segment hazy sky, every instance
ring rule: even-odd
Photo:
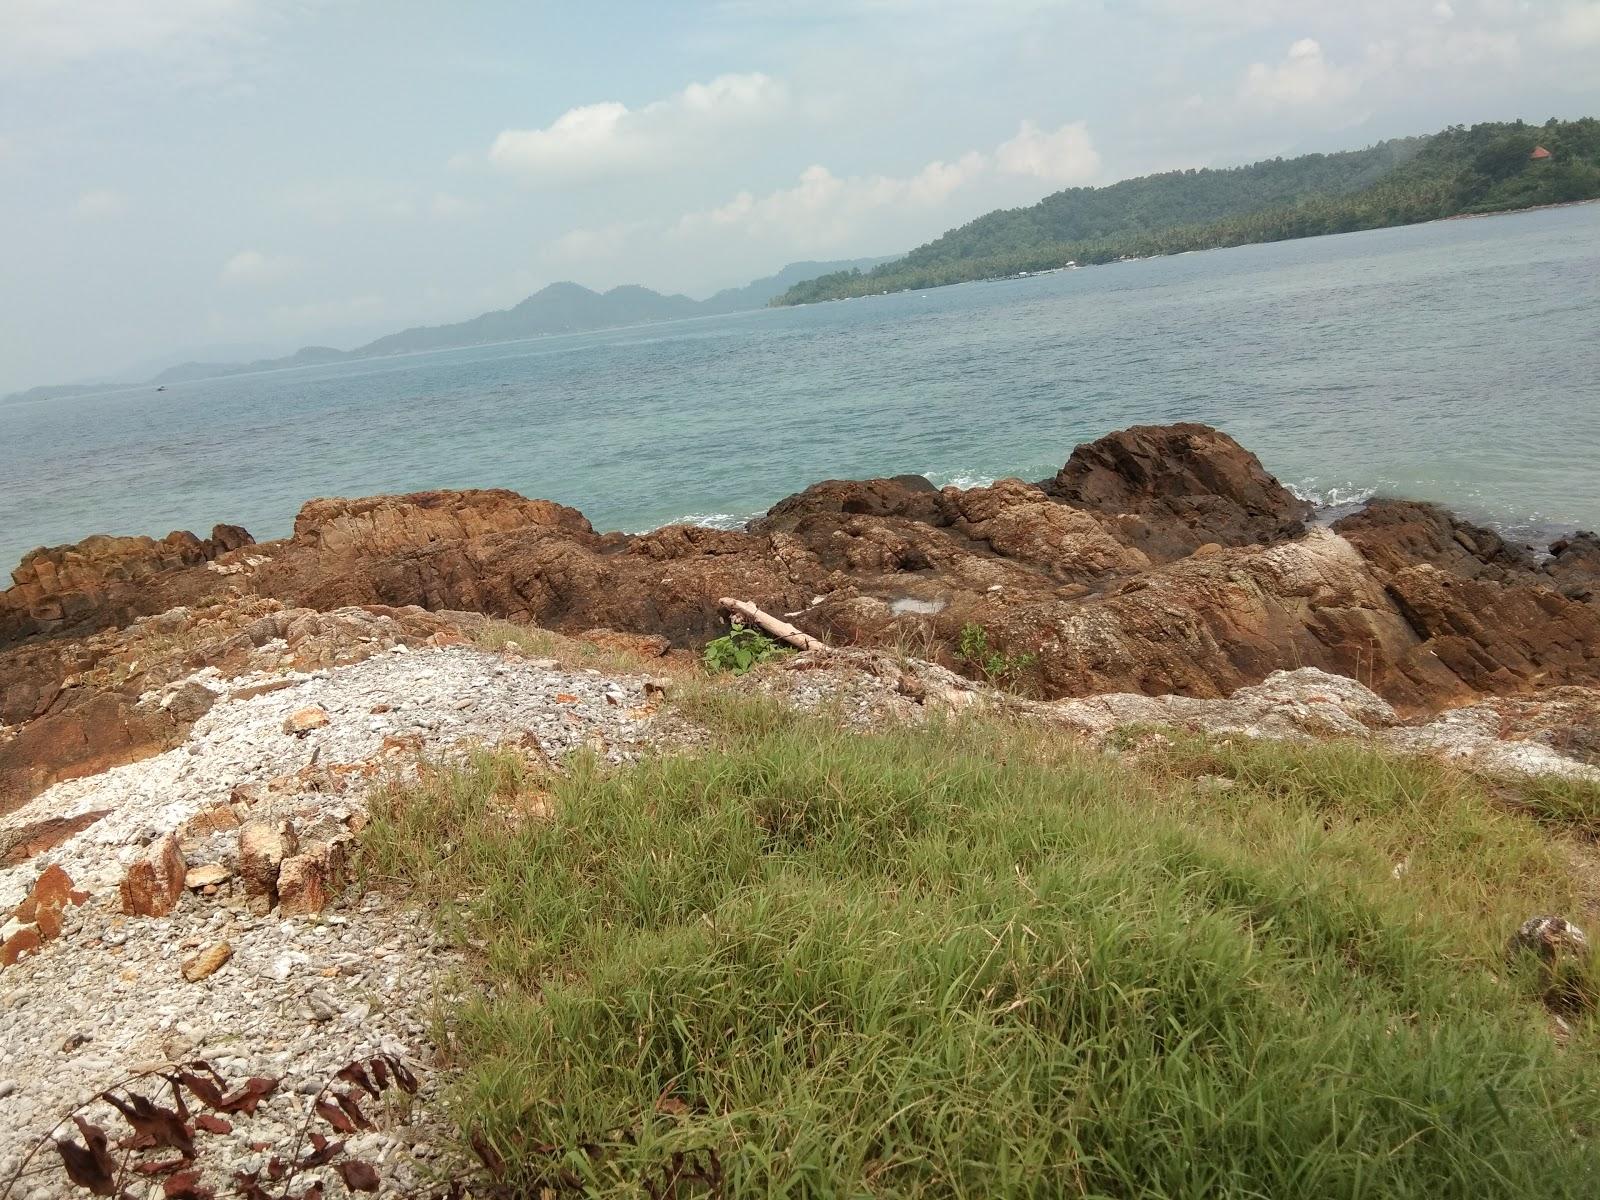
[[[553,3],[517,0],[0,0],[0,389],[115,374],[174,352],[220,347],[282,352],[311,341],[346,346],[407,324],[464,318],[565,278],[601,288],[628,281],[698,295],[771,272],[790,260],[901,251],[996,206],[1030,202],[1066,184],[1101,183],[1162,168],[1238,163],[1481,120],[1600,114],[1600,0],[756,0]]]

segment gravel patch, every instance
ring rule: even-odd
[[[615,677],[461,646],[416,650],[401,647],[358,663],[301,674],[264,673],[226,680],[206,671],[170,685],[202,684],[220,695],[177,750],[56,786],[0,821],[0,834],[36,821],[104,810],[104,816],[27,863],[0,871],[0,913],[10,913],[49,865],[61,866],[89,899],[64,909],[62,934],[0,973],[0,1194],[22,1155],[74,1106],[138,1071],[203,1057],[235,1085],[254,1075],[282,1080],[253,1117],[229,1115],[232,1131],[207,1138],[208,1184],[231,1195],[227,1171],[262,1169],[274,1150],[287,1158],[314,1095],[348,1061],[386,1052],[409,1064],[423,1086],[403,1110],[378,1099],[363,1102],[381,1128],[349,1138],[349,1151],[378,1166],[384,1194],[417,1194],[445,1147],[427,1014],[460,963],[434,941],[427,916],[373,894],[340,897],[321,914],[299,918],[260,912],[229,882],[186,892],[169,916],[122,916],[117,888],[128,867],[168,832],[180,835],[188,867],[211,867],[197,882],[221,875],[237,852],[238,830],[207,826],[218,808],[254,817],[289,813],[305,827],[338,829],[347,837],[374,782],[412,772],[421,758],[506,742],[556,763],[580,747],[622,764],[658,746],[698,741],[694,729],[657,707],[642,678]],[[85,1194],[68,1183],[54,1148],[46,1147],[11,1194],[30,1200]],[[191,983],[182,965],[225,941],[232,952],[213,972]],[[102,1103],[96,1118],[114,1137],[127,1127]],[[343,1184],[323,1167],[330,1197],[346,1193]]]

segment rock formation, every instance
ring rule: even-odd
[[[962,629],[978,624],[1020,688],[1046,698],[1117,692],[1223,697],[1280,669],[1315,667],[1362,681],[1405,714],[1554,686],[1600,684],[1600,541],[1587,534],[1563,540],[1546,559],[1428,504],[1377,500],[1333,529],[1308,528],[1309,510],[1230,437],[1201,425],[1125,429],[1078,448],[1051,481],[939,490],[918,476],[820,483],[781,501],[742,532],[674,525],[641,535],[598,534],[575,509],[494,489],[308,502],[285,540],[254,546],[243,531],[219,527],[210,538],[104,539],[29,555],[0,601],[0,720],[28,725],[0,751],[0,807],[56,779],[173,744],[207,700],[159,691],[202,666],[255,659],[307,639],[314,612],[417,625],[426,609],[488,614],[575,633],[598,628],[694,648],[726,628],[716,599],[737,595],[836,645],[915,645],[956,669],[980,674],[960,653]],[[137,619],[181,601],[206,614],[216,637],[186,616]]]

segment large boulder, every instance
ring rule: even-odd
[[[238,526],[218,525],[207,540],[186,531],[174,531],[163,538],[93,535],[75,544],[32,550],[12,572],[13,586],[0,594],[0,648],[37,635],[76,636],[124,623],[139,615],[160,612],[202,593],[213,583],[192,570],[251,543],[250,535]]]
[[[1280,541],[1300,535],[1313,510],[1266,471],[1257,457],[1224,433],[1199,423],[1159,426],[1134,426],[1077,447],[1056,477],[1042,485],[1052,497],[1081,508],[1143,518],[1128,527],[1134,544],[1155,559],[1172,560],[1207,544],[1233,546]]]

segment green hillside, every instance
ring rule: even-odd
[[[774,303],[792,304],[927,287],[1081,264],[1407,224],[1444,217],[1600,198],[1600,120],[1584,119],[1533,126],[1520,122],[1454,126],[1432,136],[1388,140],[1363,150],[1269,160],[1238,168],[1177,171],[1127,180],[1102,188],[1067,188],[1027,208],[994,211],[950,232],[896,260],[867,272],[837,272],[794,286]],[[1547,160],[1530,157],[1540,145],[1551,153]]]

